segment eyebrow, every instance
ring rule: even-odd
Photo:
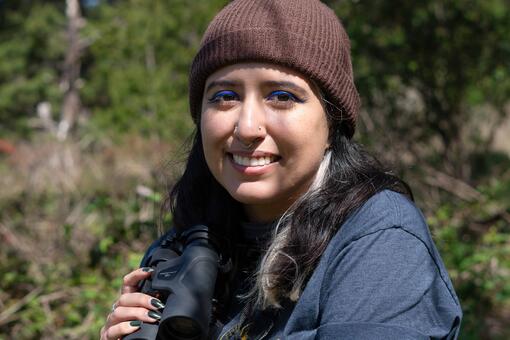
[[[226,80],[217,80],[219,81],[214,81],[209,84],[206,89],[206,92],[215,87],[234,87],[239,86],[239,82]]]
[[[294,90],[302,93],[306,93],[306,90],[300,86],[292,82],[288,81],[265,81],[267,82],[263,82],[263,85],[270,87],[282,87]]]
[[[306,93],[306,90],[300,86],[299,86],[292,82],[288,81],[265,81],[262,86],[271,87],[282,87],[291,89],[299,92]],[[235,87],[240,85],[240,82],[236,81],[224,80],[217,80],[219,81],[214,81],[209,84],[206,88],[206,92],[215,87]]]

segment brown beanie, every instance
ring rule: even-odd
[[[318,0],[234,0],[215,16],[204,35],[198,52],[193,61],[190,72],[189,87],[190,110],[195,123],[199,124],[202,99],[206,78],[221,67],[242,62],[267,62],[281,65],[297,70],[317,83],[330,102],[339,109],[332,112],[336,122],[342,121],[347,135],[350,139],[354,133],[357,113],[360,102],[353,80],[353,75],[350,57],[350,42],[345,30],[332,10]]]

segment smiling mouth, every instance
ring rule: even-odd
[[[234,163],[245,167],[260,167],[268,165],[275,162],[279,160],[280,158],[279,156],[271,155],[264,156],[258,157],[251,157],[241,156],[236,154],[228,153],[229,156]]]

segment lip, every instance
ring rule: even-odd
[[[234,169],[242,174],[252,176],[257,176],[265,174],[269,171],[277,164],[281,157],[273,153],[261,151],[254,151],[250,152],[242,151],[230,151],[226,152],[226,156]],[[271,156],[276,158],[275,161],[269,164],[261,166],[245,166],[235,163],[233,159],[233,153],[239,156],[256,158],[261,157]]]

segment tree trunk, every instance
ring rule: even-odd
[[[64,69],[62,77],[62,84],[65,91],[61,113],[61,119],[58,128],[57,137],[62,140],[66,139],[69,133],[73,129],[81,110],[81,101],[77,85],[80,74],[81,64],[81,57],[83,48],[80,41],[79,30],[83,23],[81,15],[79,0],[66,0],[66,14],[68,21],[67,35],[68,45],[65,58]]]

